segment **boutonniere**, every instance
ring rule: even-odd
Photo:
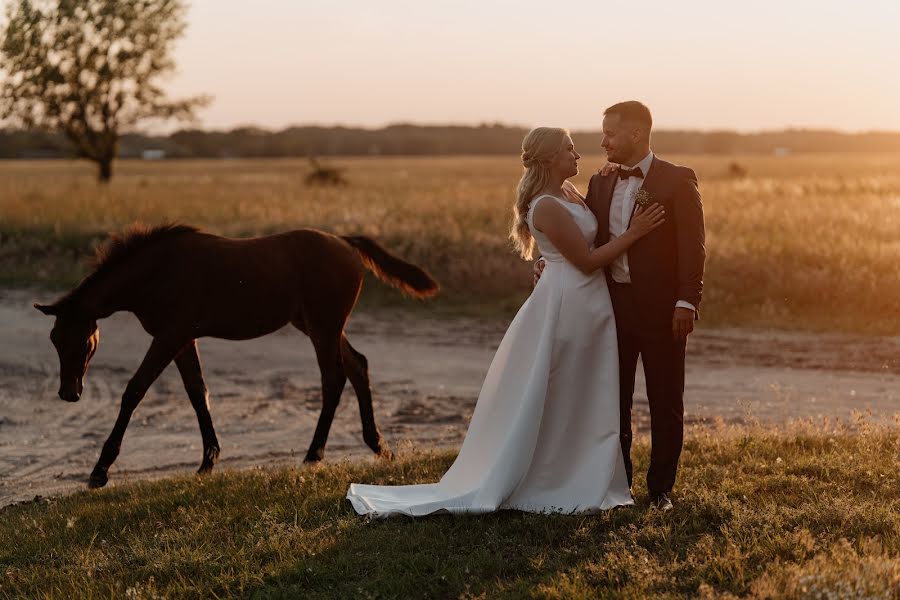
[[[648,207],[652,202],[653,204],[653,199],[648,191],[642,188],[636,192],[634,200],[635,200],[636,204],[643,208]]]

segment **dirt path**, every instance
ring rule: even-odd
[[[48,337],[52,321],[31,308],[31,302],[53,300],[46,292],[0,291],[0,506],[26,499],[82,489],[116,416],[120,395],[150,342],[133,315],[119,313],[101,323],[101,343],[86,378],[83,399],[75,405],[58,400],[58,360]],[[689,344],[686,401],[687,420],[693,422],[717,418],[738,422],[750,416],[773,422],[820,415],[850,416],[853,410],[872,410],[874,418],[887,420],[900,411],[900,339],[701,328]],[[481,383],[506,324],[464,320],[435,320],[393,312],[353,315],[347,337],[369,358],[377,421],[391,445],[458,446],[465,432]],[[221,468],[301,463],[314,428],[320,404],[319,376],[310,342],[294,329],[285,329],[261,339],[240,343],[206,339],[199,343],[211,397],[212,413],[222,447]],[[201,445],[196,421],[174,366],[170,366],[141,403],[127,432],[120,457],[111,471],[111,483],[193,471],[199,463]],[[325,460],[371,457],[363,443],[355,398],[348,384],[331,432]],[[645,393],[640,380],[636,397],[638,427],[648,427]]]

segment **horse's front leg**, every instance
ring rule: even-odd
[[[204,381],[196,340],[192,340],[176,357],[175,361],[182,378],[187,394],[196,413],[201,433],[203,446],[203,457],[198,472],[203,473],[210,472],[217,461],[220,453],[220,448],[210,415],[208,400],[208,391]]]
[[[104,444],[98,461],[90,476],[89,487],[95,488],[104,486],[108,481],[108,469],[118,456],[123,437],[133,412],[146,393],[150,386],[185,345],[184,337],[164,336],[154,338],[139,368],[127,385],[122,398],[119,414],[110,435]]]

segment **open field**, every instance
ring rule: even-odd
[[[512,192],[521,168],[514,157],[333,159],[328,164],[346,169],[349,186],[311,189],[302,183],[308,168],[305,160],[241,160],[165,162],[118,162],[115,180],[106,188],[97,186],[91,165],[75,162],[0,162],[0,285],[44,284],[68,287],[86,273],[83,259],[105,234],[137,219],[145,222],[182,221],[227,235],[246,236],[310,226],[341,234],[358,233],[375,236],[390,248],[433,271],[446,290],[436,306],[447,311],[509,316],[529,291],[531,268],[512,254],[505,238]],[[707,219],[708,261],[702,316],[707,324],[838,331],[892,335],[900,333],[900,155],[845,154],[778,157],[668,157],[696,168],[700,178]],[[601,157],[586,157],[576,183],[584,190],[589,173],[604,162]],[[365,301],[392,302],[393,296],[370,285]],[[727,165],[735,159],[750,172],[746,178],[729,178]]]
[[[897,598],[900,587],[900,423],[896,418],[900,345],[900,156],[738,157],[750,176],[731,179],[726,158],[675,157],[698,170],[706,209],[709,257],[702,320],[691,339],[687,365],[687,441],[671,516],[647,511],[643,477],[648,455],[646,398],[640,378],[636,398],[638,506],[591,517],[542,517],[508,512],[475,519],[441,517],[366,523],[342,500],[349,482],[408,483],[437,480],[450,463],[463,435],[489,362],[511,314],[530,288],[530,266],[511,255],[505,236],[510,199],[519,169],[515,158],[342,159],[328,162],[346,169],[348,187],[306,188],[304,160],[123,162],[109,188],[98,187],[89,164],[53,162],[0,162],[0,504],[80,490],[115,417],[120,395],[150,341],[132,315],[121,313],[101,322],[102,340],[77,406],[55,399],[59,362],[47,337],[52,321],[30,307],[86,274],[85,258],[106,233],[133,221],[184,221],[224,234],[246,236],[311,226],[339,233],[365,233],[435,273],[446,291],[437,301],[418,305],[371,281],[346,331],[371,364],[376,417],[399,459],[391,464],[373,460],[361,441],[358,410],[348,389],[337,412],[324,465],[298,468],[320,407],[319,378],[309,341],[291,329],[240,344],[202,339],[201,348],[223,455],[216,474],[203,480],[190,475],[200,460],[200,432],[173,366],[156,382],[134,416],[108,489],[0,508],[0,597],[544,597],[843,597]],[[579,187],[601,158],[587,158]]]
[[[648,509],[642,486],[636,487],[637,505],[592,516],[539,516],[506,511],[484,517],[436,517],[365,522],[343,498],[350,482],[409,484],[436,480],[452,461],[453,452],[404,453],[394,462],[324,464],[314,467],[218,473],[204,479],[193,476],[141,483],[5,508],[0,513],[0,597],[173,597],[460,598],[684,597],[829,598],[897,598],[900,582],[900,465],[898,428],[811,422],[780,430],[737,427],[703,427],[690,430],[683,455],[675,512],[663,514]],[[636,479],[640,482],[649,456],[645,437],[636,446]]]

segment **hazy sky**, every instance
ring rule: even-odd
[[[598,129],[603,107],[622,99],[641,99],[651,107],[658,127],[749,130],[794,127],[825,127],[845,130],[900,129],[900,0],[764,0],[740,3],[717,0],[618,2],[585,1],[399,0],[193,0],[188,15],[189,29],[175,51],[179,70],[168,86],[174,96],[209,92],[216,100],[201,113],[201,125],[212,129],[248,124],[271,128],[310,123],[380,126],[392,122],[546,124]]]

